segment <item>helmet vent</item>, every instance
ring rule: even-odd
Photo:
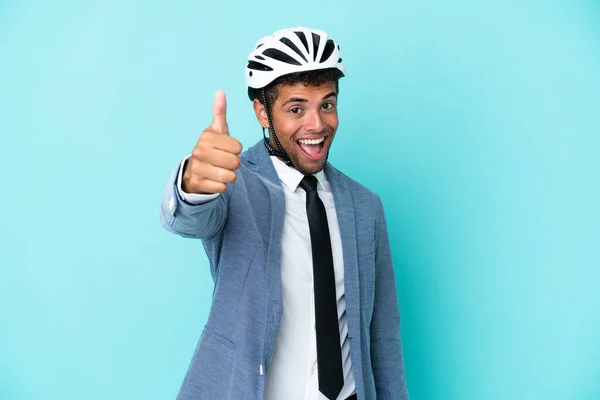
[[[262,53],[262,54],[266,56],[270,57],[276,60],[289,64],[300,66],[301,64],[296,60],[287,54],[277,49],[269,48]]]
[[[307,52],[309,52],[308,42],[304,33],[299,31],[295,31],[294,33],[296,34],[303,44]]]
[[[319,62],[322,63],[328,59],[332,54],[335,48],[335,44],[334,44],[333,40],[329,39],[326,43],[324,50]]]
[[[249,61],[248,64],[247,68],[256,70],[267,71],[273,71],[273,68],[270,67],[261,63],[254,61]]]
[[[289,39],[285,37],[281,37],[280,41],[289,47],[304,60],[304,61],[308,63],[308,61],[306,58],[293,42]]]
[[[313,60],[316,61],[316,58],[319,46],[320,40],[320,36],[313,32],[312,34],[313,44],[313,49],[314,51],[313,56]]]

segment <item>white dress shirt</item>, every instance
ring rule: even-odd
[[[287,166],[276,157],[270,156],[283,187],[286,205],[282,237],[282,260],[281,265],[283,308],[279,332],[266,382],[265,400],[327,400],[318,390],[318,372],[315,323],[313,269],[310,235],[306,209],[306,192],[298,186],[304,175],[297,170]],[[346,304],[344,293],[344,275],[342,245],[332,192],[324,171],[314,174],[319,183],[317,190],[326,210],[331,239],[336,286],[336,290],[344,380],[344,385],[337,400],[344,400],[355,392],[355,385],[352,369],[347,332]],[[209,195],[187,194],[181,188],[181,176],[185,159],[181,166],[177,183],[180,196],[186,201],[192,204],[198,204],[213,199],[219,195]]]

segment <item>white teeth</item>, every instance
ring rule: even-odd
[[[324,141],[324,137],[320,137],[322,138],[312,140],[306,139],[302,139],[298,141],[303,144],[308,144],[313,145],[318,144]]]

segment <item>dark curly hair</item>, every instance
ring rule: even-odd
[[[280,85],[292,85],[301,82],[306,86],[318,86],[327,82],[334,82],[336,87],[336,93],[339,93],[339,84],[340,72],[334,68],[327,69],[317,70],[302,72],[298,72],[285,75],[278,78],[268,85],[265,89],[266,100],[268,108],[271,109],[278,95],[278,89]],[[258,97],[260,101],[260,90],[254,90],[254,98]]]

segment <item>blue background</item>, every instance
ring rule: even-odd
[[[447,1],[438,0],[291,2],[105,1],[101,2],[0,0],[0,400],[174,399],[209,311],[212,285],[200,241],[184,240],[161,229],[158,216],[161,193],[170,172],[193,147],[200,132],[210,123],[214,90],[227,92],[229,129],[247,148],[262,136],[243,87],[245,59],[258,38],[285,26],[305,25],[326,30],[340,43],[348,74],[341,83],[340,126],[332,152],[331,163],[380,194],[386,208],[396,267],[407,378],[412,400],[600,399],[600,161],[600,3],[596,1]]]

